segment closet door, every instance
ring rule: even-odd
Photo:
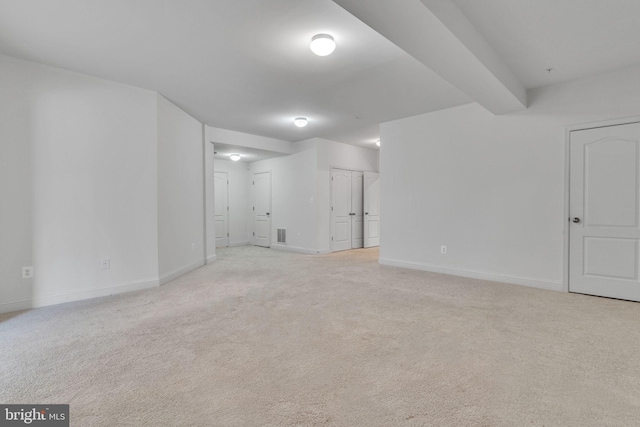
[[[379,173],[371,172],[364,172],[364,248],[379,246],[380,242],[379,231],[380,218],[379,183]]]
[[[253,233],[255,246],[270,247],[271,235],[271,172],[265,172],[261,173],[254,173],[253,184],[253,199],[254,229]]]
[[[364,174],[361,172],[357,172],[351,171],[351,232],[351,248],[364,248],[364,231],[363,198],[363,178]]]
[[[332,252],[351,249],[352,229],[351,177],[351,171],[332,169],[331,173],[332,195]]]

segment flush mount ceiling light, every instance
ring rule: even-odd
[[[304,127],[308,124],[308,122],[307,118],[303,117],[298,117],[294,119],[294,125],[301,128]]]
[[[236,153],[232,154],[230,154],[229,158],[233,161],[239,161],[241,159],[241,155]]]
[[[311,41],[310,48],[312,52],[319,56],[326,56],[332,53],[336,49],[336,44],[332,36],[327,34],[318,34],[313,36]]]

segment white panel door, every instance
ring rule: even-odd
[[[571,132],[570,145],[570,270],[569,291],[629,300],[640,301],[639,258],[640,220],[639,215],[640,165],[640,123]]]
[[[271,235],[271,172],[254,173],[253,184],[253,202],[254,224],[254,245],[266,247],[270,247]]]
[[[337,169],[332,169],[331,173],[332,185],[332,252],[351,249],[351,244],[352,232],[351,228],[352,224],[351,219],[352,215],[351,192],[351,172]]]
[[[352,224],[351,228],[352,232],[351,243],[351,248],[364,248],[364,221],[363,198],[363,173],[351,171],[351,220]]]
[[[371,172],[364,172],[364,248],[379,246],[380,242],[379,231],[380,233],[380,202],[379,173]]]
[[[225,247],[229,245],[228,218],[228,174],[225,172],[214,172],[214,191],[215,229],[215,237],[216,247]]]

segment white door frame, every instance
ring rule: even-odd
[[[570,146],[571,132],[575,131],[615,126],[636,123],[640,123],[640,116],[633,116],[624,118],[574,125],[570,125],[565,128],[565,171],[564,194],[564,214],[562,219],[563,223],[563,269],[562,292],[569,292],[570,250],[570,171],[570,152],[571,154]]]

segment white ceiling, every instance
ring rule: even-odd
[[[528,89],[544,86],[585,76],[603,73],[640,63],[640,1],[635,0],[452,0],[456,4],[503,59],[524,85]],[[550,74],[546,68],[553,68]]]
[[[0,52],[11,55],[157,91],[200,120],[211,126],[292,141],[317,137],[370,146],[378,139],[378,123],[385,121],[467,103],[470,99],[330,0],[175,0],[171,1],[143,0],[0,0]],[[318,33],[331,33],[339,45],[329,57],[318,57],[309,50],[310,37]],[[297,116],[308,116],[309,125],[301,130],[291,122]]]
[[[373,148],[381,122],[464,104],[474,100],[330,0],[55,0],[0,0],[0,53],[6,54],[157,91],[203,122],[211,126],[291,141],[320,137]],[[640,63],[640,0],[453,0],[470,22],[489,43],[526,88],[532,88]],[[331,33],[339,44],[335,52],[326,58],[312,55],[307,44],[316,33]],[[293,117],[308,116],[310,125],[301,129],[294,127]],[[421,0],[424,4],[448,3],[452,0]],[[554,67],[550,75],[544,69]]]

